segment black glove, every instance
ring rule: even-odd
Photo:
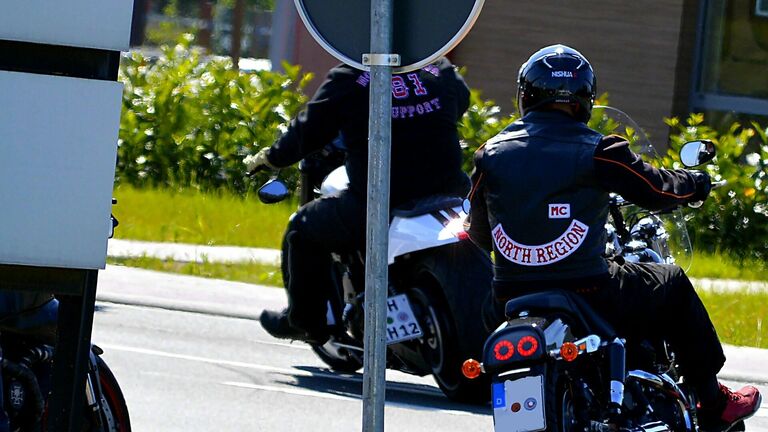
[[[689,202],[702,202],[706,200],[710,193],[712,186],[711,182],[711,178],[707,172],[703,171],[693,170],[689,170],[689,172],[693,177],[695,182],[696,188],[694,195],[690,198]]]

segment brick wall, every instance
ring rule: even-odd
[[[533,2],[502,0],[486,0],[482,13],[472,31],[453,52],[451,56],[456,64],[467,68],[467,82],[472,87],[481,89],[485,97],[493,98],[506,111],[512,110],[516,89],[516,79],[519,66],[538,48],[555,43],[564,43],[581,51],[591,62],[596,73],[599,93],[608,92],[611,104],[626,111],[650,133],[653,141],[660,144],[666,141],[667,128],[661,119],[686,107],[692,43],[696,26],[680,24],[695,20],[696,2],[685,0],[540,0]],[[685,49],[681,56],[678,49]]]

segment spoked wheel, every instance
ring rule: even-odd
[[[445,395],[453,400],[470,403],[483,403],[488,399],[489,387],[488,383],[483,380],[470,381],[461,374],[461,365],[465,359],[459,349],[455,335],[454,325],[442,300],[436,295],[432,295],[429,290],[421,286],[417,286],[409,289],[409,296],[417,310],[416,314],[421,317],[422,330],[424,334],[421,350],[423,358],[430,365],[436,382]]]
[[[570,432],[576,429],[576,422],[573,397],[572,393],[569,388],[566,387],[561,389],[562,394],[559,399],[560,401],[560,410],[559,427],[557,430],[561,432]]]
[[[423,330],[425,334],[422,353],[434,372],[439,372],[443,370],[445,366],[446,353],[444,348],[445,344],[444,340],[448,335],[444,334],[447,330],[447,323],[444,318],[439,316],[439,313],[434,306],[429,304],[429,298],[422,288],[416,286],[411,292],[418,303],[423,315]],[[458,385],[454,382],[444,382],[443,385],[449,389]]]
[[[548,371],[545,385],[546,421],[546,432],[572,432],[585,429],[579,427],[579,423],[577,419],[574,398],[570,383],[560,372],[556,366],[548,367]]]

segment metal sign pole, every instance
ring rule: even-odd
[[[365,311],[364,373],[363,382],[363,432],[384,432],[384,423],[386,348],[385,334],[386,328],[386,302],[388,286],[387,266],[389,215],[389,186],[391,146],[391,64],[400,58],[391,55],[392,43],[392,25],[393,5],[392,0],[371,0],[371,54],[364,55],[364,61],[370,64],[371,83],[370,94],[368,175],[367,202],[367,223]]]

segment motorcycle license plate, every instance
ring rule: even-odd
[[[406,295],[402,294],[392,296],[387,298],[387,321],[386,336],[388,345],[416,338],[421,337],[423,333],[416,319]]]
[[[494,432],[525,432],[540,431],[546,428],[544,405],[544,395],[543,376],[529,376],[512,381],[496,382],[492,384],[492,397],[494,420]]]

